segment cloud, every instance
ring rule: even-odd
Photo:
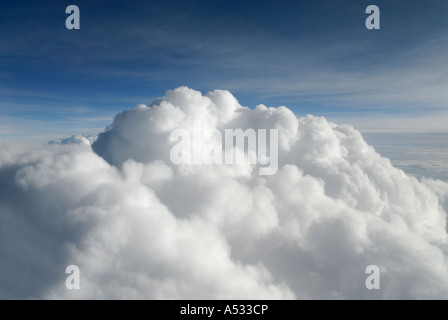
[[[83,135],[79,134],[75,134],[68,138],[62,139],[59,141],[50,141],[49,144],[59,144],[68,145],[72,144],[79,145],[86,145],[90,146],[95,142],[97,138],[97,134]]]
[[[337,125],[322,118],[310,116],[298,118],[286,107],[270,108],[259,104],[254,110],[244,107],[227,91],[217,90],[204,95],[185,86],[168,92],[150,106],[142,105],[119,114],[91,146],[81,137],[71,137],[69,144],[37,145],[20,145],[16,142],[0,140],[0,252],[0,298],[45,298],[258,299],[353,299],[448,298],[446,227],[448,185],[442,181],[417,179],[396,168],[366,143],[359,132],[347,125]],[[274,176],[260,176],[254,165],[173,165],[170,160],[170,132],[177,128],[191,129],[196,120],[209,129],[279,129],[279,170]],[[79,266],[81,273],[81,290],[70,291],[65,288],[65,267],[72,264]],[[381,290],[366,290],[366,266],[374,264],[381,268]]]

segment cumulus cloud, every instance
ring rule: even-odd
[[[261,104],[254,109],[242,107],[230,92],[218,90],[205,94],[182,86],[153,102],[151,106],[141,105],[117,115],[111,125],[95,139],[73,137],[65,142],[44,146],[27,146],[0,140],[0,298],[143,298],[166,299],[200,298],[209,299],[347,299],[448,298],[446,211],[448,207],[448,185],[441,181],[415,179],[396,168],[364,141],[360,133],[347,125],[337,125],[318,117],[297,118],[287,107],[269,108]],[[260,176],[255,165],[173,165],[170,159],[170,133],[177,128],[191,130],[195,121],[210,129],[279,129],[278,172],[270,176]],[[70,291],[65,288],[65,267],[72,264],[79,266],[81,273],[81,290]],[[381,271],[381,290],[366,290],[367,265],[378,265]]]
[[[62,139],[59,141],[55,141],[53,140],[49,142],[50,145],[57,144],[63,144],[67,145],[71,144],[84,145],[91,145],[95,142],[97,138],[96,134],[87,135],[75,134],[68,138]]]

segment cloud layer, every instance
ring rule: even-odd
[[[0,140],[0,298],[149,298],[172,299],[194,298],[215,299],[335,299],[448,298],[448,281],[446,231],[446,211],[448,207],[448,185],[440,181],[416,179],[393,167],[389,160],[376,153],[351,126],[334,124],[313,116],[298,118],[286,107],[271,108],[261,105],[252,110],[241,106],[229,92],[218,90],[204,94],[182,86],[156,101],[150,106],[142,105],[117,115],[111,125],[95,139],[76,136],[60,144],[27,146]],[[279,129],[279,171],[273,176],[260,176],[254,165],[173,165],[170,161],[170,132],[177,128],[192,130],[191,123],[199,121],[209,129]],[[65,267],[71,264],[79,266],[81,273],[81,290],[69,291],[65,288]],[[381,267],[381,290],[367,290],[365,268],[372,264]]]

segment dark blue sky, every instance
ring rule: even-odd
[[[448,105],[448,0],[405,1],[401,0],[261,1],[166,1],[44,1],[3,1],[0,5],[0,136],[28,136],[36,134],[63,134],[94,131],[108,123],[115,113],[142,103],[149,103],[169,89],[184,85],[204,92],[215,89],[228,89],[245,105],[252,107],[260,103],[273,106],[286,105],[300,115],[310,113],[349,122],[365,130],[410,130],[416,125],[420,131],[444,129]],[[380,7],[381,13],[381,30],[365,29],[365,8],[372,3]],[[65,29],[65,8],[71,4],[79,5],[81,13],[81,30]]]

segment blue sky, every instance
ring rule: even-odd
[[[318,1],[93,1],[76,0],[71,2],[42,0],[38,1],[3,1],[0,6],[0,137],[34,138],[62,137],[76,133],[95,132],[106,125],[117,112],[134,107],[138,103],[148,103],[168,90],[183,85],[205,92],[216,89],[228,89],[245,105],[252,107],[260,103],[272,106],[286,105],[300,115],[308,114],[323,115],[331,120],[350,123],[364,132],[445,132],[448,112],[448,2],[443,0],[407,1],[358,0]],[[71,4],[79,5],[81,13],[81,30],[65,29],[65,7]],[[365,8],[372,3],[381,9],[381,30],[365,29]]]

